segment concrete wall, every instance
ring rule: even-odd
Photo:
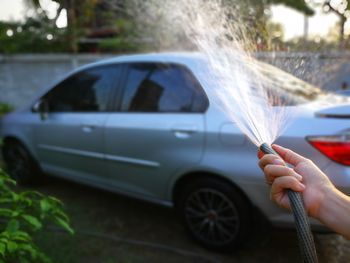
[[[306,81],[322,88],[325,90],[332,91],[339,90],[344,84],[350,88],[350,52],[313,53],[283,52],[276,53],[271,52],[267,53],[257,53],[257,59],[267,62],[280,68]]]
[[[0,102],[6,102],[18,107],[27,102],[29,98],[55,81],[73,69],[81,65],[105,58],[105,56],[93,55],[81,55],[75,56],[66,54],[58,55],[45,54],[41,55],[24,55],[0,56]]]
[[[75,55],[61,54],[57,55],[49,54],[44,54],[40,55],[0,55],[0,102],[6,102],[18,107],[25,103],[37,92],[78,66],[112,56],[110,55]],[[334,53],[330,54],[312,53],[295,53],[283,52],[281,53],[260,53],[256,54],[257,58],[279,67],[305,80],[329,90],[338,90],[345,81],[350,87],[350,53]]]

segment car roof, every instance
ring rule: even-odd
[[[80,69],[92,67],[96,66],[105,65],[116,63],[148,62],[152,62],[169,63],[169,62],[176,63],[184,64],[191,67],[196,64],[204,58],[200,53],[196,52],[168,52],[166,53],[153,53],[141,54],[123,55],[105,59],[89,64],[80,68]]]

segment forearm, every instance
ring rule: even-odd
[[[335,188],[334,190],[330,191],[329,194],[325,195],[322,206],[320,208],[318,218],[321,222],[336,232],[344,236],[345,238],[350,239],[350,197],[344,194]]]

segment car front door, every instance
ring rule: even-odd
[[[48,108],[48,112],[44,118],[40,118],[40,114],[37,112],[37,121],[34,126],[34,134],[37,153],[42,167],[46,171],[55,174],[68,177],[72,179],[87,180],[93,180],[99,178],[99,175],[106,173],[104,158],[104,125],[107,118],[109,107],[109,101],[114,88],[117,83],[120,70],[119,66],[115,65],[101,66],[84,70],[75,74],[61,82],[41,98],[42,103],[47,104]]]
[[[115,186],[129,192],[158,198],[165,196],[168,180],[176,171],[190,167],[199,162],[203,152],[205,135],[204,130],[204,112],[208,105],[208,100],[198,82],[189,70],[182,65],[153,63],[132,63],[127,65],[127,72],[123,86],[124,90],[121,101],[116,108],[116,112],[110,114],[106,123],[105,137],[106,143],[106,157],[108,165],[110,178]]]

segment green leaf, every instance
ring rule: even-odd
[[[19,259],[19,263],[32,263],[27,259],[25,258],[27,257],[20,257]]]
[[[18,247],[17,243],[13,242],[14,241],[9,241],[7,244],[7,248],[10,253],[12,253],[16,251]]]
[[[2,198],[0,198],[0,203],[4,204],[5,203],[12,203],[13,201],[13,199],[12,198],[4,197]]]
[[[74,234],[74,231],[70,226],[68,222],[58,217],[54,218],[56,219],[57,224],[67,231],[71,234]]]
[[[55,215],[56,217],[60,217],[61,218],[67,222],[69,221],[69,218],[66,213],[65,213],[61,210],[57,210],[56,212],[55,210]]]
[[[40,201],[40,207],[43,212],[47,212],[51,209],[51,205],[49,201],[50,200],[44,199]]]
[[[6,229],[6,231],[10,232],[8,233],[13,233],[17,231],[19,228],[20,223],[19,222],[17,219],[11,219],[8,223]]]
[[[10,209],[4,208],[0,208],[0,216],[9,217],[13,216],[12,215],[12,212],[14,212]]]
[[[30,236],[26,233],[24,233],[28,235],[24,235],[16,234],[20,231],[16,232],[15,234],[12,238],[13,240],[21,242],[31,242],[31,240]]]
[[[20,215],[20,211],[15,211],[17,210],[13,211],[12,212],[11,217],[16,217]]]
[[[6,246],[4,243],[0,243],[0,254],[3,258],[5,256]]]
[[[42,223],[35,217],[30,215],[24,214],[26,215],[22,215],[23,219],[35,228],[35,230],[37,230],[41,228],[42,227]]]
[[[62,201],[52,196],[49,196],[48,199],[57,205],[63,205]]]
[[[33,243],[29,243],[25,244],[19,244],[18,247],[20,250],[25,251],[29,253],[30,253],[32,259],[35,259],[37,257],[38,253],[39,253],[37,248],[36,247],[35,248]]]
[[[0,243],[6,244],[8,242],[8,238],[6,237],[1,237],[0,239]]]

